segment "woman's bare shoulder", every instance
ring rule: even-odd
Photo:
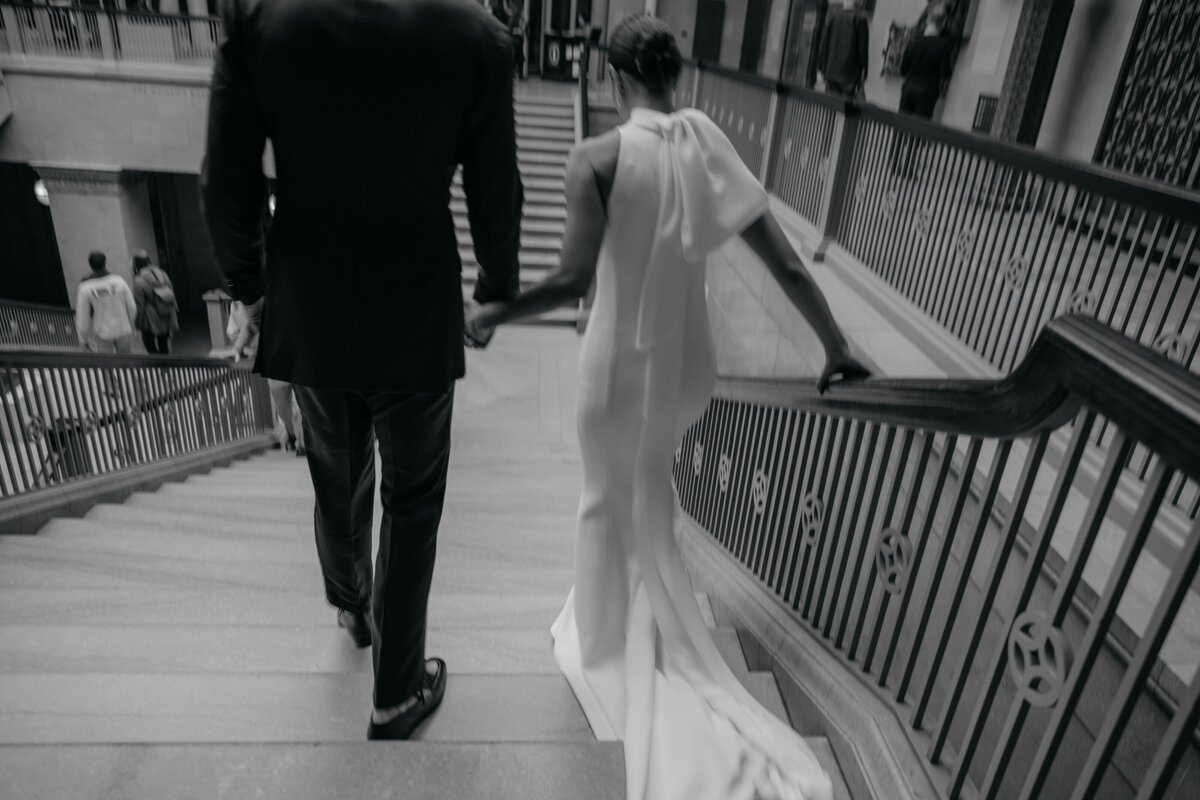
[[[620,145],[620,132],[616,128],[597,136],[586,139],[579,143],[572,153],[571,162],[568,166],[568,172],[587,170],[593,175],[602,197],[606,202],[615,177]]]

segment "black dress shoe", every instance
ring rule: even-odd
[[[426,670],[425,685],[415,694],[416,703],[386,723],[376,724],[373,719],[369,724],[367,740],[408,740],[415,731],[439,706],[444,696],[447,678],[446,662],[439,658],[431,658],[426,661],[436,664],[436,672],[431,677]]]
[[[365,615],[339,608],[337,617],[339,627],[346,629],[357,648],[363,648],[370,646],[372,642],[372,634]]]

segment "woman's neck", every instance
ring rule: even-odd
[[[671,114],[675,110],[671,96],[659,97],[654,97],[647,95],[638,98],[636,102],[632,102],[630,106],[631,110],[635,108],[643,108],[665,114]]]

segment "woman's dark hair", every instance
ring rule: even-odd
[[[654,94],[664,94],[673,88],[680,73],[682,65],[682,57],[674,36],[668,25],[660,19],[649,14],[643,13],[628,17],[619,24],[610,37],[608,48],[608,60],[613,67],[635,78]]]

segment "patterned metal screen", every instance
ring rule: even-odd
[[[1096,160],[1106,166],[1185,188],[1200,189],[1200,14],[1200,0],[1143,0],[1143,4],[1109,114],[1096,151]]]

